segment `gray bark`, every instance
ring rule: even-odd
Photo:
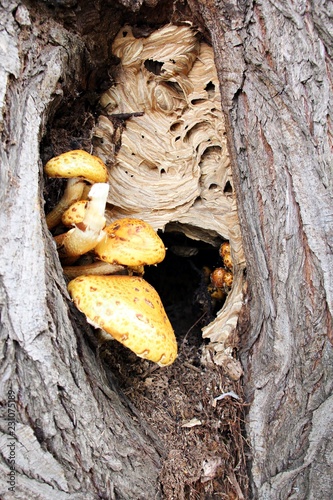
[[[50,20],[46,26],[50,44],[43,44],[38,27],[30,24],[28,11],[21,5],[21,16],[25,15],[25,26],[17,22],[17,3],[7,2],[1,8],[1,46],[4,50],[0,65],[0,99],[2,138],[1,161],[1,381],[2,410],[0,444],[1,451],[0,472],[0,498],[80,499],[107,498],[154,498],[158,491],[157,480],[162,449],[158,441],[112,385],[112,381],[83,339],[86,326],[79,323],[69,298],[53,242],[45,225],[41,188],[42,184],[42,167],[39,155],[39,146],[46,122],[60,95],[59,78],[81,79],[84,44],[80,39]],[[10,458],[15,461],[16,475],[10,476]],[[10,489],[10,480],[15,482],[15,494]]]
[[[244,384],[250,406],[247,421],[247,431],[252,453],[251,472],[254,498],[276,499],[295,498],[300,499],[331,498],[333,490],[332,468],[333,404],[332,298],[333,292],[332,218],[333,214],[332,191],[332,51],[333,47],[332,10],[329,2],[264,1],[249,4],[229,3],[221,23],[217,24],[210,1],[201,7],[202,15],[211,33],[220,73],[221,89],[225,111],[230,121],[230,143],[234,150],[233,173],[237,188],[239,212],[248,272],[248,302],[240,322],[242,337],[241,357],[245,371]]]
[[[332,61],[333,51],[331,2],[268,2],[188,2],[195,20],[209,31],[216,56],[224,110],[229,124],[229,145],[233,155],[233,172],[247,264],[248,294],[239,322],[241,358],[245,372],[244,386],[250,405],[246,425],[251,454],[249,466],[253,499],[329,499],[332,495],[333,435],[332,266]],[[70,302],[55,249],[44,223],[42,196],[42,167],[38,150],[48,120],[63,97],[59,80],[74,93],[83,74],[82,64],[90,43],[88,28],[83,35],[68,30],[51,18],[42,24],[30,19],[27,8],[9,0],[1,3],[0,60],[0,128],[2,133],[0,183],[1,213],[0,217],[1,391],[2,413],[0,423],[0,498],[13,498],[8,490],[10,427],[11,396],[15,403],[16,498],[86,498],[154,498],[158,493],[158,476],[163,448],[114,386],[111,378],[83,338],[85,324],[80,324]],[[117,10],[109,34],[116,33],[121,13]],[[82,24],[95,21],[88,8]],[[133,2],[130,7],[139,9],[141,2]],[[103,30],[109,22],[102,18]],[[107,61],[107,52],[99,55]],[[71,9],[65,15],[75,16]]]

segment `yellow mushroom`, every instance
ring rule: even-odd
[[[233,274],[231,272],[227,271],[225,274],[224,278],[224,282],[227,287],[230,288],[231,288],[233,281]]]
[[[46,217],[46,221],[49,229],[53,228],[60,223],[63,212],[76,201],[80,200],[86,185],[85,181],[91,184],[98,183],[106,183],[108,176],[106,167],[102,160],[82,150],[74,150],[62,154],[48,161],[44,168],[46,175],[53,178],[65,178],[69,179],[63,196],[57,205]]]
[[[156,264],[162,261],[165,256],[165,248],[161,239],[150,225],[143,220],[131,218],[124,218],[116,221],[104,229],[105,234],[94,250],[99,259],[114,264],[119,264],[128,266],[132,268],[147,265]]]
[[[232,270],[233,266],[233,263],[232,258],[230,253],[228,253],[224,255],[223,260],[224,265],[229,269]]]
[[[77,223],[74,228],[63,234],[56,237],[57,244],[60,246],[59,251],[61,259],[69,259],[66,263],[72,263],[77,258],[93,249],[97,244],[103,235],[102,231],[105,225],[105,220],[104,213],[109,187],[107,183],[97,183],[92,186],[89,194],[89,198],[82,221]]]
[[[210,277],[212,285],[217,288],[222,288],[225,284],[227,287],[231,287],[233,280],[233,276],[231,272],[227,271],[224,268],[220,267],[218,268],[217,268],[211,273]]]
[[[232,270],[233,266],[233,261],[231,255],[231,247],[229,242],[225,242],[220,246],[219,251],[220,256],[222,259],[224,264],[228,269]]]
[[[80,200],[72,204],[63,214],[61,220],[63,225],[69,227],[79,223],[83,221],[88,200],[86,199],[84,200]]]
[[[231,249],[230,244],[229,242],[225,242],[223,243],[222,243],[219,249],[219,253],[222,259],[224,258],[224,256],[231,253]]]
[[[68,286],[69,291],[74,302],[78,309],[86,315],[88,321],[94,326],[102,329],[142,358],[150,360],[161,366],[171,365],[177,357],[177,345],[173,330],[157,291],[141,277],[119,276],[92,276],[81,276],[71,281]]]

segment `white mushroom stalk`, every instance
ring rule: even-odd
[[[80,276],[85,275],[102,275],[127,274],[127,269],[125,266],[118,264],[112,264],[107,262],[98,261],[87,264],[81,265],[67,266],[63,267],[63,271],[67,278],[73,279]]]
[[[81,199],[84,189],[86,185],[83,179],[77,178],[73,178],[68,180],[65,190],[62,197],[58,203],[46,216],[46,221],[47,225],[50,230],[57,226],[60,222],[63,214],[70,206],[76,202]]]
[[[76,258],[94,249],[102,237],[105,224],[105,219],[104,214],[109,188],[108,183],[97,183],[92,186],[89,194],[89,198],[82,222],[77,223],[74,228],[70,230],[59,238],[61,241],[60,256],[63,258]]]
[[[86,183],[92,184],[97,183],[106,183],[108,176],[106,166],[100,158],[94,156],[83,150],[71,150],[49,160],[44,168],[46,175],[53,178],[65,178],[69,179],[63,196],[56,206],[46,217],[46,221],[49,229],[52,229],[60,223],[63,214],[71,205],[79,200],[86,195]]]

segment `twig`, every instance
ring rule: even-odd
[[[188,335],[199,322],[203,319],[206,314],[206,312],[204,312],[196,321],[189,329],[186,333],[182,342],[182,347],[183,347]]]

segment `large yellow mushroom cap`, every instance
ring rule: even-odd
[[[86,315],[88,319],[94,326],[102,328],[114,338],[133,351],[140,357],[156,362],[160,366],[166,366],[172,364],[177,356],[177,345],[173,330],[160,298],[155,289],[142,278],[126,276],[93,276],[81,276],[71,281],[68,286],[69,291],[78,309]]]
[[[155,264],[161,262],[165,256],[165,248],[161,239],[150,225],[143,220],[131,218],[124,218],[116,221],[105,228],[105,236],[96,247],[94,251],[101,260],[116,264],[120,264],[132,267]]]
[[[44,168],[45,173],[50,177],[65,178],[81,177],[92,183],[103,183],[107,182],[108,174],[107,169],[103,161],[99,158],[90,154],[83,150],[72,150],[59,155],[59,156],[53,158],[47,162]]]

